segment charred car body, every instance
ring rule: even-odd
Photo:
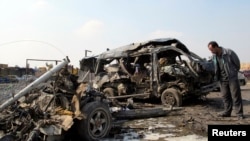
[[[104,52],[96,56],[83,58],[80,62],[80,68],[82,72],[82,76],[88,76],[92,81],[94,87],[105,94],[111,99],[121,99],[134,97],[139,98],[154,98],[161,99],[162,104],[166,104],[174,106],[182,106],[182,102],[185,98],[205,95],[209,92],[213,90],[217,83],[213,81],[213,64],[200,57],[191,51],[182,43],[178,39],[164,38],[162,39],[157,39],[139,43],[135,43]]]

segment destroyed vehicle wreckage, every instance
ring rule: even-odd
[[[111,101],[101,92],[94,89],[87,83],[83,81],[80,81],[78,76],[69,73],[67,69],[68,59],[65,59],[63,62],[56,66],[34,81],[0,105],[0,141],[8,141],[12,140],[19,141],[56,141],[85,140],[87,141],[98,140],[109,135],[111,130],[114,125],[114,120],[119,120],[139,118],[143,118],[160,116],[164,116],[171,111],[164,108],[138,108],[128,109],[128,106],[111,107]]]
[[[217,86],[213,82],[213,72],[211,67],[211,63],[189,51],[182,43],[175,39],[159,39],[126,46],[105,52],[97,56],[83,58],[80,62],[80,71],[77,76],[70,74],[66,69],[69,62],[68,58],[31,83],[0,106],[0,140],[10,139],[18,141],[51,141],[58,140],[62,141],[73,140],[97,140],[108,135],[113,125],[113,119],[126,119],[161,116],[166,115],[168,111],[157,109],[142,109],[138,113],[136,107],[128,108],[132,104],[130,97],[143,98],[156,98],[161,99],[162,103],[174,106],[181,106],[184,98],[204,95],[213,90],[212,86]],[[115,99],[127,99],[127,105],[117,104]],[[128,111],[112,111],[113,107],[120,109],[124,108]]]
[[[112,119],[108,104],[103,94],[90,88],[87,84],[77,83],[77,77],[67,72],[67,65],[70,61],[66,58],[63,62],[50,70],[33,82],[31,83],[14,96],[3,103],[0,108],[1,115],[0,116],[0,140],[3,141],[15,141],[59,141],[76,140],[80,138],[82,140],[96,140],[104,137],[108,135],[112,125]]]
[[[216,82],[214,82],[213,64],[205,59],[200,57],[191,51],[182,43],[176,39],[168,38],[162,38],[139,43],[135,43],[104,52],[96,56],[88,57],[83,58],[80,63],[81,76],[90,76],[87,78],[92,79],[93,87],[104,93],[110,100],[111,98],[115,105],[119,99],[138,98],[146,99],[147,98],[155,98],[160,99],[163,105],[181,106],[184,99],[192,97],[198,97],[206,95],[216,87]]]

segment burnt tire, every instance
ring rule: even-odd
[[[90,141],[97,140],[104,137],[108,135],[110,130],[112,126],[112,118],[108,107],[107,104],[97,101],[93,102],[91,102],[86,104],[82,109],[82,113],[87,117],[85,118],[79,122],[79,125],[78,132],[82,140],[86,141]]]
[[[115,112],[111,115],[114,115],[112,116],[119,120],[123,120],[140,119],[156,117],[165,116],[170,112],[169,110],[165,110],[162,108],[143,108],[141,109],[137,109],[123,110],[116,112]]]
[[[18,138],[16,136],[9,134],[11,135],[6,135],[0,138],[0,141],[16,141]]]
[[[169,105],[173,106],[178,107],[182,106],[182,97],[178,90],[173,88],[169,88],[169,89],[164,90],[161,96],[161,101],[163,105]]]

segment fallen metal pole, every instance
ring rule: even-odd
[[[31,90],[35,88],[41,83],[45,81],[50,78],[53,74],[57,72],[71,61],[69,60],[67,56],[62,62],[50,70],[49,70],[37,79],[28,85],[16,94],[15,93],[14,97],[9,99],[3,103],[0,107],[0,112],[7,107],[16,101],[23,96],[24,96]]]

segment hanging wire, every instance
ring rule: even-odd
[[[18,41],[13,41],[2,43],[0,43],[0,47],[3,46],[16,43],[23,42],[35,42],[44,44],[48,45],[52,47],[58,51],[65,56],[68,56],[66,55],[65,54],[65,53],[57,47],[54,45],[50,43],[45,41],[35,40],[16,40]]]

